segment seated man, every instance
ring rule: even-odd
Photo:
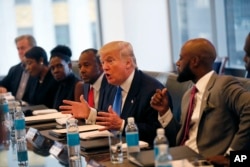
[[[98,55],[97,57],[97,50],[92,48],[90,48],[81,52],[81,54],[79,58],[78,65],[81,77],[83,81],[81,84],[78,84],[78,89],[76,93],[78,97],[78,99],[85,99],[91,107],[95,108],[98,110],[100,110],[101,105],[103,102],[104,97],[103,96],[105,93],[106,87],[108,84],[106,77],[104,77],[102,66],[100,60]],[[89,121],[91,122],[86,122],[91,124],[93,122]],[[79,96],[83,95],[83,97]]]
[[[245,41],[244,49],[245,53],[245,55],[243,59],[245,63],[246,74],[246,78],[250,78],[250,33],[249,33]]]
[[[80,103],[69,101],[64,101],[65,105],[59,108],[65,113],[70,113],[77,118],[84,118],[99,125],[105,126],[104,130],[120,130],[125,136],[125,125],[126,127],[128,117],[134,117],[136,123],[139,129],[139,136],[140,140],[145,141],[152,145],[156,134],[156,129],[160,127],[157,113],[150,105],[150,99],[156,89],[162,89],[163,85],[155,79],[145,74],[141,71],[137,69],[136,59],[134,55],[132,47],[130,43],[122,41],[114,41],[105,45],[99,50],[100,58],[105,76],[110,85],[106,88],[101,111],[97,111],[90,108],[84,100]],[[113,103],[115,100],[116,92],[120,89],[121,91],[121,107],[115,109]],[[173,137],[175,140],[175,135],[168,135]]]
[[[15,40],[16,47],[18,51],[19,58],[21,62],[11,67],[8,73],[0,82],[0,93],[2,93],[11,92],[14,97],[18,100],[22,100],[27,101],[28,95],[28,89],[25,88],[28,87],[32,84],[32,78],[28,76],[30,75],[25,71],[25,53],[33,47],[36,46],[36,41],[34,37],[30,35],[20,35],[22,36],[18,36]]]
[[[151,106],[158,111],[160,117],[159,119],[163,127],[168,128],[168,126],[175,124],[176,129],[179,129],[176,141],[176,145],[184,145],[188,146],[203,156],[206,157],[215,164],[228,165],[229,161],[224,156],[230,153],[231,150],[250,150],[250,132],[250,104],[249,102],[250,92],[244,89],[238,80],[231,76],[222,75],[222,76],[217,75],[212,69],[213,63],[216,57],[216,50],[210,41],[202,38],[188,40],[182,47],[180,55],[180,59],[176,62],[177,68],[179,74],[177,80],[180,82],[191,80],[195,85],[193,88],[194,92],[191,92],[191,89],[184,94],[181,105],[181,121],[179,126],[174,120],[172,114],[169,110],[166,94],[167,89],[157,90],[151,100]],[[189,95],[193,95],[191,99]]]

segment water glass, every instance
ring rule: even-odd
[[[120,131],[112,131],[109,136],[109,141],[110,157],[110,161],[114,164],[118,164],[123,162],[123,158],[122,143],[122,136]]]

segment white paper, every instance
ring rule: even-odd
[[[102,137],[108,137],[110,135],[114,135],[107,130],[102,131],[96,130],[94,130],[96,131],[92,131],[80,133],[80,138],[83,139],[90,139]]]
[[[78,131],[81,132],[85,132],[83,131],[87,132],[85,131],[97,130],[101,128],[104,128],[104,126],[96,125],[80,125],[82,126],[78,126]],[[66,133],[67,133],[67,129],[53,129],[52,131],[56,133],[63,133],[61,134]]]
[[[186,159],[182,159],[180,160],[174,160],[170,162],[172,162],[172,166],[175,167],[193,167],[195,166]]]
[[[55,109],[42,109],[40,110],[35,110],[31,113],[34,115],[41,115],[55,113],[59,112]]]
[[[31,116],[25,117],[25,121],[27,122],[32,121],[47,120],[55,119],[57,118],[61,118],[68,117],[69,114],[63,114],[60,112],[55,113],[42,115]]]

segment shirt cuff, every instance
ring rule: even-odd
[[[228,148],[224,156],[230,155],[230,151],[234,151],[233,150],[230,146],[230,148]]]
[[[173,117],[173,115],[170,108],[169,108],[167,112],[162,116],[161,117],[158,113],[158,119],[162,127],[165,128],[169,123],[172,119]]]
[[[97,111],[96,109],[91,107],[90,110],[90,112],[88,118],[86,120],[86,124],[95,124],[96,121]]]
[[[122,125],[120,129],[120,130],[122,133],[124,128],[125,122],[123,119]]]

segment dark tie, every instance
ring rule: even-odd
[[[194,111],[194,107],[195,103],[194,104],[195,99],[195,95],[197,92],[198,91],[196,87],[194,85],[191,91],[191,95],[189,103],[188,112],[187,110],[187,115],[184,126],[184,133],[183,138],[181,142],[181,145],[184,145],[186,140],[189,138],[189,129],[191,128],[189,128],[192,115],[193,111]]]
[[[89,106],[93,108],[94,106],[95,108],[94,99],[94,89],[91,85],[89,92],[88,93],[88,102]]]
[[[121,113],[122,99],[122,95],[121,94],[122,88],[119,86],[118,85],[115,97],[113,104],[113,109],[119,116]]]

